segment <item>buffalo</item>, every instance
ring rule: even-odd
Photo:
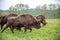
[[[1,28],[2,30],[2,26],[4,25],[4,20],[5,16],[4,15],[0,15],[0,21]]]
[[[46,25],[47,24],[45,16],[41,15],[39,15],[35,18],[38,20],[44,25]]]
[[[28,30],[26,29],[30,29],[30,33],[32,31],[32,27],[39,29],[40,27],[40,22],[35,18],[31,15],[27,14],[21,14],[23,15],[19,15],[15,17],[9,17],[7,20],[6,27],[0,32],[2,32],[9,27],[11,30],[13,34],[14,32],[13,33],[14,28],[18,28],[16,29],[23,27],[24,27],[25,32]]]
[[[15,16],[17,16],[17,14],[12,13],[8,15],[0,15],[0,20],[1,30],[3,28],[4,24],[8,23],[7,22],[7,18]]]

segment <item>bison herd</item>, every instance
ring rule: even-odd
[[[9,27],[11,29],[12,33],[14,33],[14,31],[12,30],[17,29],[17,30],[21,30],[22,27],[24,27],[24,32],[26,32],[28,28],[30,30],[30,32],[32,31],[32,28],[35,28],[38,29],[41,28],[41,25],[40,24],[42,23],[43,25],[46,25],[46,20],[45,17],[43,15],[39,15],[37,17],[33,17],[32,15],[28,14],[17,15],[17,14],[12,13],[7,15],[0,15],[0,25],[1,25],[1,29],[2,31],[1,32],[2,32]],[[3,28],[4,25],[6,26]],[[6,24],[6,25],[5,24]]]

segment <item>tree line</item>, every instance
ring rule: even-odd
[[[45,17],[50,19],[50,18],[54,19],[52,18],[60,18],[60,4],[56,3],[58,4],[48,4],[50,5],[45,4],[42,6],[38,5],[38,6],[35,7],[37,8],[30,8],[29,5],[25,4],[24,4],[20,3],[22,4],[17,4],[14,6],[10,6],[8,10],[0,10],[0,14],[11,13],[21,14],[24,13],[30,14],[34,16],[41,15],[41,14],[45,16]]]

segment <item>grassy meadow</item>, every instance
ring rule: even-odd
[[[25,33],[24,34],[24,30],[23,27],[21,31],[17,31],[15,28],[14,33],[13,35],[9,28],[7,29],[2,33],[0,33],[0,40],[60,40],[60,19],[47,19],[46,22],[47,20],[47,25],[45,26],[41,25],[43,26],[39,29],[35,29],[34,27],[31,33],[29,30]],[[1,28],[0,30],[1,32]]]

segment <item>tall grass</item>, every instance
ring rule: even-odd
[[[25,33],[24,34],[24,30],[23,27],[21,31],[17,31],[15,28],[14,33],[13,35],[11,31],[9,30],[11,29],[7,29],[2,33],[0,33],[0,40],[60,40],[60,19],[47,19],[47,25],[45,26],[41,25],[43,26],[39,29],[37,29],[33,28],[32,32],[29,32],[29,30]],[[1,28],[0,30],[1,32]]]

